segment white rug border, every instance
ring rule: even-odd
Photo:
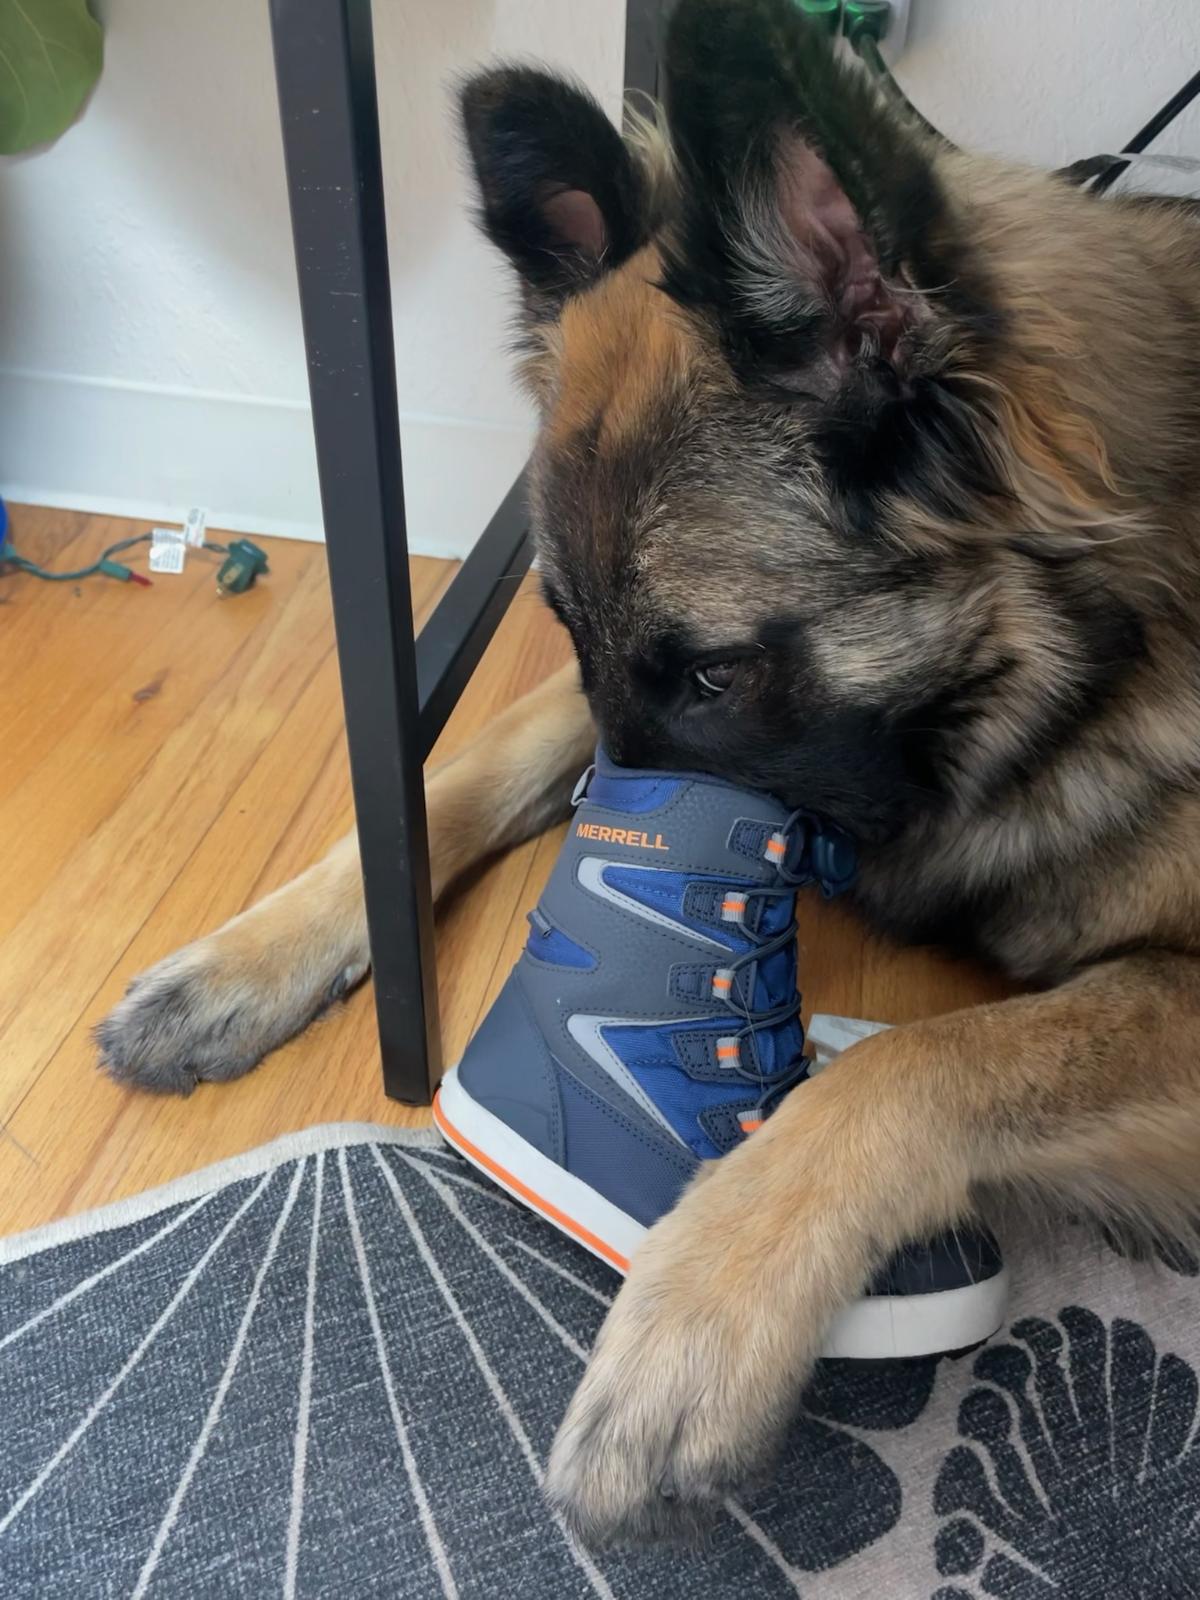
[[[143,1220],[173,1205],[187,1202],[238,1180],[257,1176],[289,1159],[364,1143],[386,1143],[421,1148],[448,1148],[435,1128],[416,1129],[369,1123],[339,1122],[315,1125],[280,1136],[267,1143],[209,1165],[154,1188],[0,1239],[0,1266],[8,1265],[48,1249]]]

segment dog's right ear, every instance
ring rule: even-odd
[[[550,74],[526,67],[503,67],[471,77],[461,92],[461,114],[481,200],[481,223],[489,238],[507,255],[521,277],[528,312],[535,317],[552,317],[567,298],[628,257],[644,241],[642,183],[617,129],[586,91]]]

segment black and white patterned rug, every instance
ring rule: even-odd
[[[668,1600],[800,1596],[813,1600],[1166,1600],[1200,1595],[1200,1317],[1194,1263],[1134,1264],[1095,1244],[1067,1239],[1052,1258],[1010,1250],[1015,1292],[1010,1325],[973,1357],[868,1368],[830,1362],[819,1373],[772,1488],[734,1507],[702,1550],[585,1554],[545,1510],[538,1488],[554,1430],[618,1281],[606,1268],[483,1182],[427,1135],[343,1125],[312,1129],[133,1201],[0,1244],[0,1594],[8,1600],[262,1596]]]

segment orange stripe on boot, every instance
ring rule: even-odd
[[[440,1107],[440,1092],[435,1095],[432,1106],[434,1120],[447,1139],[467,1156],[542,1215],[555,1223],[625,1274],[629,1272],[629,1261],[606,1243],[541,1196],[479,1149],[450,1123]]]

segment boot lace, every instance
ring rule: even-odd
[[[801,1049],[794,1061],[771,1073],[763,1069],[760,1035],[779,1032],[798,1018],[802,1001],[795,984],[795,941],[799,929],[794,914],[786,927],[775,934],[763,935],[746,920],[740,930],[752,947],[723,968],[730,981],[727,990],[717,998],[742,1024],[735,1035],[737,1054],[727,1071],[760,1089],[758,1108],[765,1119],[793,1086],[807,1076],[811,1063]],[[793,901],[798,889],[816,883],[828,899],[850,887],[855,871],[854,849],[847,835],[802,808],[796,808],[772,838],[783,842],[782,852],[772,847],[768,858],[774,860],[777,883],[741,891],[748,909],[753,900],[767,905],[785,895]],[[788,969],[792,998],[783,1004],[756,1008],[749,1003],[757,990],[760,965],[791,946],[792,956]]]

